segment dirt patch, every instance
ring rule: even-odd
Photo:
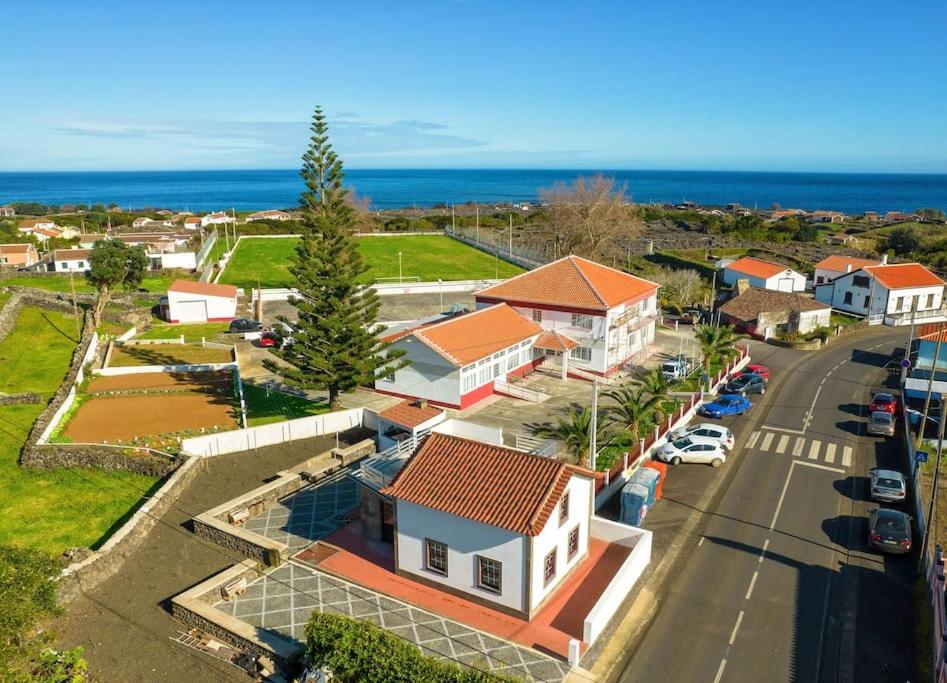
[[[224,363],[232,362],[232,354],[229,350],[213,348],[207,348],[197,345],[160,344],[159,345],[123,346],[114,346],[109,362],[109,367],[121,367],[155,365],[178,365]]]
[[[227,390],[233,381],[231,372],[226,371],[216,372],[184,373],[170,373],[162,372],[107,376],[97,376],[89,384],[86,391],[90,394],[113,391],[162,390],[197,391],[216,390]]]

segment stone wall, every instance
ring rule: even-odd
[[[125,471],[149,476],[160,479],[171,473],[178,465],[178,459],[162,456],[140,449],[111,447],[98,445],[47,443],[25,446],[21,455],[21,465],[36,469],[80,468],[97,469],[108,471]]]
[[[0,393],[0,406],[23,404],[35,404],[43,402],[43,397],[37,393],[23,392],[25,393],[6,394]]]
[[[225,548],[233,550],[265,566],[274,567],[281,565],[287,558],[288,550],[286,545],[271,540],[259,534],[247,531],[231,524],[200,515],[192,519],[193,531],[196,535],[209,540]]]

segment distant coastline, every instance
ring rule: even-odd
[[[830,209],[856,215],[868,211],[909,211],[929,207],[947,210],[947,174],[839,173],[626,170],[605,172],[626,185],[635,203],[677,203],[687,200],[703,205],[724,205],[733,201],[747,207],[769,208],[772,204],[805,210]],[[296,169],[277,170],[45,172],[0,172],[0,206],[15,201],[33,201],[46,204],[113,203],[134,209],[157,207],[179,210],[206,211],[221,209],[253,210],[296,207],[302,185]],[[347,181],[360,197],[369,198],[373,209],[428,208],[439,204],[535,202],[541,189],[595,172],[588,170],[504,169],[355,169],[347,171]]]

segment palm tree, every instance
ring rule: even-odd
[[[697,325],[695,331],[697,340],[701,348],[703,359],[704,374],[710,375],[710,366],[713,360],[718,359],[726,362],[740,354],[735,345],[737,341],[748,338],[746,334],[735,334],[732,325],[716,327],[711,325]]]
[[[589,464],[589,457],[592,413],[590,408],[584,407],[580,410],[577,405],[571,405],[566,417],[556,417],[556,425],[549,422],[532,426],[531,430],[533,435],[542,438],[556,439],[564,443],[567,451],[574,459],[578,466],[587,468]],[[603,433],[602,420],[598,420],[599,434]]]
[[[654,409],[656,417],[656,422],[662,422],[667,417],[662,407],[665,402],[670,400],[669,390],[671,386],[659,367],[648,372],[642,379],[642,385],[649,394],[657,400]]]
[[[607,392],[603,394],[614,402],[608,408],[612,423],[620,425],[620,428],[631,436],[633,444],[637,444],[641,436],[641,423],[647,416],[651,414],[660,401],[660,397],[648,395],[648,391],[643,385],[635,388],[627,386]]]

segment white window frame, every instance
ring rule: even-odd
[[[572,313],[571,316],[571,323],[573,327],[584,329],[591,330],[594,324],[594,316],[588,314]]]

